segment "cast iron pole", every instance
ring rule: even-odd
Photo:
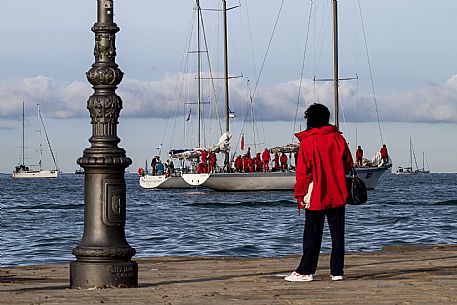
[[[124,174],[125,169],[133,162],[127,157],[124,149],[117,147],[120,140],[117,135],[117,127],[119,115],[122,108],[122,100],[115,92],[118,84],[122,81],[123,73],[115,62],[116,53],[115,34],[120,30],[113,20],[113,0],[98,0],[98,14],[97,21],[91,30],[95,33],[95,46],[94,50],[95,62],[87,73],[87,79],[93,85],[94,93],[87,102],[87,107],[90,113],[92,128],[91,147],[84,150],[83,156],[76,161],[84,169],[85,175],[84,198],[84,231],[82,239],[73,252],[77,259],[70,264],[70,286],[73,288],[136,287],[138,282],[138,264],[130,259],[135,255],[135,250],[128,243],[125,237],[126,205],[126,188]]]

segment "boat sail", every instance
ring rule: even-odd
[[[203,186],[218,191],[254,191],[277,190],[293,190],[295,182],[295,172],[291,171],[277,172],[234,173],[226,171],[221,173],[187,174],[183,175],[184,180],[188,183],[195,186]],[[339,95],[338,91],[339,85],[338,56],[337,0],[333,0],[333,20],[334,24],[333,29],[333,58],[334,110],[335,124],[337,128],[339,124]],[[390,162],[383,163],[379,155],[371,162],[357,168],[358,175],[365,183],[367,189],[374,189],[381,175],[392,166]],[[227,46],[225,41],[225,51],[224,55],[225,61],[225,75],[226,109],[228,118],[229,105],[228,92]],[[290,144],[284,147],[279,147],[273,150],[293,153],[298,150],[299,144]],[[223,0],[223,7],[225,30],[225,40],[227,34],[226,29],[226,5],[225,0]],[[227,118],[226,123],[226,131],[229,132],[229,121]]]
[[[26,165],[25,160],[25,107],[23,102],[22,117],[22,135],[21,164],[15,167],[14,171],[12,173],[12,178],[57,178],[59,174],[59,170],[57,164],[44,123],[41,115],[40,110],[39,104],[37,104],[37,112],[39,123],[40,128],[38,130],[40,134],[39,153],[39,160],[37,165]],[[42,169],[43,149],[41,141],[41,126],[43,128],[47,142],[54,164],[54,169],[46,170]]]

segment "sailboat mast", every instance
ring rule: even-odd
[[[39,123],[39,130],[38,128],[39,136],[39,161],[38,166],[39,164],[39,168],[40,172],[42,170],[42,166],[43,152],[42,139],[41,124]],[[39,122],[40,122],[41,115],[40,114],[40,108],[38,103],[37,105],[37,117]]]
[[[425,157],[424,154],[424,150],[423,152],[422,156],[423,154],[422,163],[422,170],[424,173],[425,169],[425,166],[424,161]]]
[[[412,165],[412,140],[410,136],[410,166],[412,171],[413,166]]]
[[[200,37],[200,16],[201,12],[200,1],[196,0],[197,10],[197,75],[198,87],[197,110],[198,132],[198,147],[201,147],[201,53],[200,44],[201,46]]]
[[[225,129],[228,134],[229,132],[229,87],[228,83],[229,79],[228,72],[228,44],[227,39],[228,41],[227,34],[227,11],[226,0],[222,0],[223,6],[223,12],[224,34],[224,70],[225,104],[225,111],[226,109],[225,118]],[[226,168],[228,168],[229,162],[229,152],[225,152],[225,157],[224,164]]]
[[[338,59],[338,30],[337,7],[337,0],[333,0],[333,68],[334,76],[333,74],[334,97],[334,118],[335,126],[339,129],[339,82]]]
[[[20,164],[25,165],[25,108],[24,103],[23,101],[22,118],[22,157],[21,155],[22,163]]]

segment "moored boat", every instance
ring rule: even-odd
[[[186,182],[195,186],[201,186],[219,191],[250,191],[273,190],[293,190],[295,182],[295,172],[291,171],[252,173],[240,173],[235,174],[230,172],[216,173],[184,174],[183,177]],[[358,175],[365,183],[367,189],[374,189],[383,173],[390,169],[392,165],[390,161],[383,163],[379,157],[375,156],[373,160],[365,165],[356,167]],[[334,71],[333,80],[334,86],[334,110],[335,126],[339,127],[339,95],[338,91],[339,85],[338,65],[336,63],[333,67]],[[337,15],[336,0],[333,3],[334,38],[333,45],[333,62],[338,63],[338,46],[337,23]],[[225,67],[226,105],[226,119],[229,111],[228,92],[228,81],[227,67]],[[287,150],[288,154],[298,151],[298,144],[294,143],[278,149],[281,151]],[[227,118],[226,122],[226,132],[229,132],[229,120]],[[227,58],[227,51],[225,50],[224,57]],[[225,6],[222,12],[226,13]],[[224,168],[229,167],[226,163]],[[224,15],[224,21],[227,16]]]
[[[14,171],[12,173],[12,178],[57,178],[59,175],[60,171],[59,171],[55,157],[51,147],[50,141],[42,118],[39,105],[37,105],[37,111],[40,129],[38,130],[41,136],[41,125],[44,131],[49,148],[55,167],[54,169],[46,170],[42,169],[42,164],[43,148],[41,142],[41,137],[40,135],[39,154],[39,158],[38,165],[25,165],[25,160],[25,106],[23,102],[22,117],[22,135],[21,164],[15,167]]]

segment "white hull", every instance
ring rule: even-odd
[[[140,177],[140,186],[147,189],[155,188],[160,189],[181,189],[190,188],[193,187],[186,183],[182,177],[176,176],[167,177],[164,175],[153,176],[151,175],[147,175]]]
[[[57,178],[59,174],[59,170],[43,170],[39,171],[29,171],[13,172],[12,175],[13,178]]]
[[[359,178],[360,178],[364,181],[365,185],[368,190],[374,190],[381,176],[386,170],[390,169],[391,165],[386,167],[356,167],[356,171]]]
[[[413,170],[412,167],[408,167],[402,168],[404,167],[399,167],[397,170],[396,175],[401,176],[410,176],[419,174],[419,170]]]
[[[191,185],[198,186],[198,185],[218,191],[262,191],[285,190],[293,190],[295,182],[295,172],[271,172],[265,173],[261,172],[259,173],[222,173],[200,174],[183,174],[183,179]]]
[[[396,175],[401,176],[413,176],[418,174],[419,173],[411,172],[397,172]]]
[[[295,172],[269,172],[267,173],[223,173],[201,174],[183,174],[183,179],[189,184],[195,186],[202,186],[217,191],[262,191],[285,190],[294,190],[295,180],[296,182]],[[367,189],[374,189],[380,177],[389,167],[359,167],[361,168],[356,168],[358,176],[365,182]]]

